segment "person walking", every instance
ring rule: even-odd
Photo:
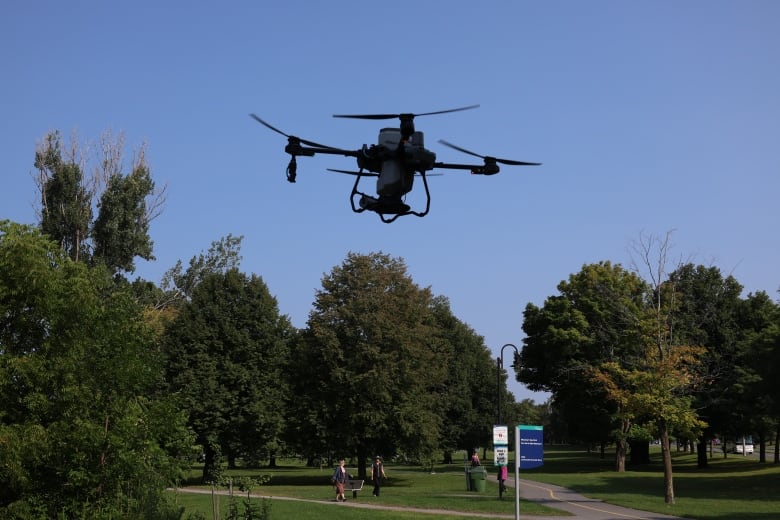
[[[503,494],[506,493],[507,489],[505,483],[507,479],[508,470],[506,465],[501,465],[498,469],[498,474],[497,479],[499,483],[499,498],[502,498]]]
[[[336,502],[345,502],[346,498],[344,494],[346,484],[349,479],[349,475],[345,466],[345,460],[341,459],[332,477],[332,483],[334,484],[336,493]]]
[[[383,466],[382,458],[377,455],[371,467],[371,479],[374,487],[373,490],[373,496],[378,497],[380,494],[380,488],[383,480],[386,476]]]

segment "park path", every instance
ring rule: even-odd
[[[528,480],[520,479],[520,496],[524,499],[542,504],[568,513],[573,516],[554,516],[524,515],[521,508],[519,519],[524,520],[684,520],[679,517],[630,509],[605,503],[599,500],[588,498],[562,487]],[[337,502],[330,500],[315,500],[257,494],[252,494],[252,498],[265,498],[273,500],[283,500],[324,504],[330,504],[334,507],[350,507],[371,510],[385,510],[400,511],[422,515],[437,514],[465,517],[510,520],[515,518],[514,514],[499,514],[472,512],[465,512],[385,505],[363,500],[349,500],[345,502]],[[178,488],[176,492],[211,494],[212,490],[193,488]],[[514,490],[514,478],[508,478],[507,487]],[[226,490],[217,492],[223,496],[228,493]],[[514,496],[507,496],[506,500],[514,500]]]

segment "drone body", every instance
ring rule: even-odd
[[[285,152],[292,156],[286,172],[288,182],[296,182],[297,156],[313,156],[317,154],[341,155],[355,158],[360,171],[329,170],[356,176],[350,199],[353,211],[359,213],[367,210],[377,213],[383,222],[390,223],[405,215],[425,216],[429,212],[431,199],[426,176],[429,171],[438,168],[445,169],[468,170],[473,174],[493,175],[499,172],[498,164],[515,165],[539,165],[540,163],[523,162],[480,155],[442,140],[440,143],[467,154],[484,159],[483,165],[456,164],[437,162],[435,153],[425,148],[423,133],[414,129],[414,115],[432,115],[477,108],[473,106],[419,114],[336,115],[334,117],[378,120],[400,118],[400,126],[380,129],[376,145],[364,145],[358,150],[346,150],[323,145],[287,134],[270,125],[254,114],[249,115],[268,128],[288,138]],[[421,176],[426,195],[425,209],[421,211],[412,210],[404,201],[404,197],[412,190],[416,175]],[[362,177],[376,177],[376,195],[370,195],[357,190]]]

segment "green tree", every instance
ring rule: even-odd
[[[164,489],[181,476],[183,458],[191,454],[191,438],[184,424],[184,417],[162,393],[162,366],[151,334],[133,297],[127,292],[118,290],[103,269],[89,269],[84,263],[72,261],[60,247],[32,228],[3,221],[0,225],[0,369],[0,475],[0,515],[4,518],[44,519],[61,517],[100,518],[168,517],[179,512],[166,503]]]
[[[102,262],[113,272],[122,271],[131,272],[135,270],[134,258],[138,256],[146,260],[153,260],[152,243],[149,233],[149,216],[146,205],[146,197],[154,191],[154,185],[147,165],[143,163],[136,166],[128,175],[114,174],[109,177],[106,188],[100,198],[99,206],[99,214],[93,225],[92,236],[94,240],[94,258]]]
[[[188,414],[189,423],[205,453],[204,481],[216,481],[222,454],[226,456],[230,465],[234,465],[236,457],[243,456],[256,460],[260,455],[271,456],[280,449],[286,417],[286,407],[289,397],[284,371],[288,364],[289,349],[288,344],[292,331],[288,318],[279,314],[277,302],[261,278],[255,275],[247,276],[234,268],[223,273],[213,272],[205,275],[193,290],[191,300],[184,305],[165,333],[164,348],[167,357],[166,368],[171,390],[180,396],[181,404]]]
[[[452,463],[452,451],[462,449],[469,452],[479,446],[487,446],[492,440],[491,431],[496,419],[497,381],[496,364],[482,337],[466,324],[459,320],[451,311],[448,300],[441,295],[433,299],[432,309],[435,321],[436,332],[444,345],[449,347],[449,352],[441,354],[440,363],[448,365],[439,413],[443,419],[440,443],[445,463]],[[512,410],[514,397],[506,389],[506,373],[504,372],[499,388],[503,393],[502,402],[504,410]],[[510,414],[505,413],[504,418],[511,419]]]
[[[605,384],[594,379],[594,370],[604,363],[616,363],[629,367],[643,352],[642,318],[647,287],[639,277],[618,265],[602,262],[584,266],[581,271],[558,285],[559,295],[549,297],[542,308],[528,303],[524,315],[523,329],[526,334],[522,351],[518,379],[532,389],[552,392],[557,413],[565,417],[569,428],[568,435],[572,438],[588,442],[604,442],[608,440],[616,442],[616,470],[624,470],[627,445],[633,422],[616,401],[610,399]]]
[[[129,174],[122,173],[124,138],[122,134],[116,137],[105,131],[101,137],[100,154],[93,168],[89,169],[92,163],[73,137],[69,151],[64,150],[60,131],[53,131],[46,135],[36,150],[35,163],[38,173],[36,182],[41,195],[41,230],[61,245],[73,260],[103,264],[114,274],[135,271],[134,258],[139,257],[149,260],[153,259],[152,242],[149,236],[149,224],[160,213],[164,200],[165,187],[156,191],[145,156],[145,145],[136,153]],[[86,170],[94,173],[85,176]]]
[[[413,283],[402,260],[380,253],[365,255],[350,253],[342,265],[336,267],[322,279],[322,290],[318,291],[303,337],[294,356],[297,368],[293,381],[295,397],[310,405],[301,430],[312,432],[316,421],[331,451],[356,456],[361,477],[365,477],[367,456],[377,453],[387,456],[402,453],[417,460],[428,459],[439,444],[441,419],[438,413],[446,379],[447,363],[442,363],[450,349],[437,337],[431,313],[431,292]],[[306,398],[311,393],[315,399]]]
[[[676,502],[673,481],[673,468],[670,441],[673,432],[686,439],[696,439],[708,424],[698,419],[693,408],[691,394],[702,382],[701,374],[706,348],[699,344],[689,342],[689,338],[676,334],[675,319],[678,315],[679,293],[676,282],[668,273],[671,232],[663,239],[650,235],[642,235],[634,245],[634,251],[639,257],[639,264],[645,270],[650,290],[644,320],[644,337],[645,351],[644,362],[623,375],[628,387],[635,386],[634,392],[629,398],[627,409],[633,413],[647,413],[646,422],[650,423],[660,438],[664,470],[664,482],[665,502],[670,505]],[[611,394],[617,399],[621,399],[620,391]]]
[[[780,463],[780,448],[778,444],[780,433],[780,380],[777,376],[780,371],[780,307],[764,292],[757,292],[742,300],[737,320],[740,325],[741,346],[739,350],[742,354],[740,368],[743,373],[734,389],[742,403],[750,406],[750,429],[759,441],[759,462],[766,462],[766,441],[770,439],[774,440],[773,463]]]
[[[36,151],[34,163],[39,172],[39,187],[41,194],[41,230],[59,244],[73,260],[77,261],[89,258],[87,244],[92,213],[91,201],[92,197],[92,190],[86,186],[82,166],[73,158],[66,160],[63,156],[61,133],[55,131],[46,135],[43,142]]]
[[[704,348],[698,368],[698,383],[692,395],[700,417],[708,423],[697,445],[698,465],[703,468],[707,466],[707,445],[716,434],[731,435],[748,433],[746,423],[754,408],[752,404],[747,404],[743,395],[744,380],[753,377],[746,372],[746,344],[740,339],[746,331],[740,322],[740,311],[746,308],[741,299],[742,287],[732,276],[724,277],[717,267],[688,264],[680,266],[669,274],[668,280],[663,286],[665,297],[669,302],[669,322],[671,341],[677,345],[698,345]]]
[[[187,268],[183,268],[183,264],[180,259],[174,267],[168,270],[163,276],[161,286],[164,296],[156,303],[156,307],[166,307],[184,301],[190,300],[198,284],[208,275],[218,273],[225,273],[229,270],[239,268],[242,258],[240,254],[241,243],[243,236],[235,237],[230,234],[220,239],[212,242],[207,252],[200,254],[191,258]]]

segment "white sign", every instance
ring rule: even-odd
[[[509,451],[508,446],[502,446],[498,447],[494,447],[494,464],[497,466],[503,466],[508,465],[509,457],[508,459]]]
[[[508,445],[509,438],[508,435],[508,426],[495,425],[493,429],[493,442],[494,446],[501,445]]]

